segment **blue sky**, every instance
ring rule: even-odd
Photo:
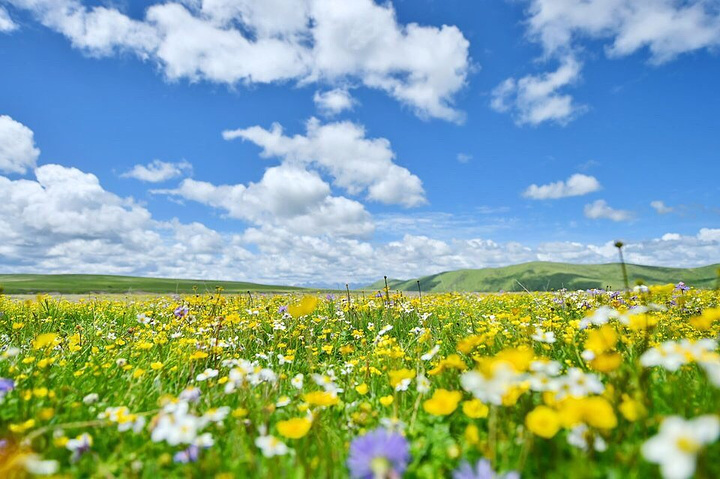
[[[630,261],[683,267],[714,263],[720,258],[720,126],[718,93],[720,30],[719,2],[534,0],[518,1],[397,1],[393,2],[306,0],[191,0],[168,2],[49,0],[0,0],[0,212],[4,215],[0,264],[8,272],[91,272],[236,279],[299,284],[361,282],[383,276],[408,277],[464,267],[496,266],[540,259],[592,263],[615,261],[614,239],[625,239]]]

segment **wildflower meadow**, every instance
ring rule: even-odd
[[[690,289],[681,284],[615,292],[599,290],[542,293],[394,295],[387,290],[374,294],[199,295],[69,301],[42,296],[27,301],[0,295],[0,478],[50,474],[59,477],[281,477],[426,478],[611,477],[720,478],[720,357],[717,340],[720,329],[720,291]]]

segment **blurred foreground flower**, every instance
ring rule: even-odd
[[[489,461],[485,459],[480,459],[474,468],[469,462],[465,461],[453,472],[453,479],[519,479],[520,475],[514,471],[503,474],[496,474]]]
[[[702,447],[715,441],[720,437],[720,421],[716,415],[705,415],[687,421],[679,416],[669,417],[663,421],[658,434],[645,442],[642,447],[642,453],[646,460],[660,465],[662,476],[666,479],[685,479],[693,476],[696,466],[696,458]]]
[[[352,477],[361,479],[394,478],[401,477],[407,467],[410,460],[409,445],[407,441],[402,435],[382,429],[377,429],[354,439],[350,446],[350,453],[347,463]]]

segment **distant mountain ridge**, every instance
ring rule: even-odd
[[[224,293],[273,292],[300,291],[304,288],[286,286],[227,281],[155,278],[109,275],[63,274],[54,275],[32,274],[0,274],[0,288],[4,293],[13,294],[53,293],[70,294],[107,293],[153,293],[170,294],[175,293],[182,294],[215,292],[217,287],[221,287]]]
[[[480,292],[515,291],[550,291],[565,288],[571,290],[598,288],[623,289],[623,281],[620,263],[584,265],[579,264],[544,262],[532,262],[497,268],[469,269],[450,271],[408,280],[388,279],[389,289],[403,291],[418,291],[418,281],[423,292],[446,292],[450,291],[467,292],[475,291]],[[698,288],[712,288],[717,285],[720,263],[696,268],[673,268],[627,264],[629,280],[631,287],[641,280],[646,285],[676,283],[682,281],[690,286]],[[381,290],[386,287],[382,279],[363,288],[370,290]]]

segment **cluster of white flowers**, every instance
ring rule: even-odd
[[[168,403],[157,416],[151,437],[154,442],[164,441],[171,445],[186,444],[206,448],[211,446],[214,442],[210,433],[199,434],[209,423],[221,423],[230,412],[230,408],[226,407],[210,410],[200,417],[190,413],[188,402],[182,401]]]
[[[98,415],[98,419],[107,420],[118,425],[118,431],[122,432],[127,431],[132,429],[135,433],[141,432],[146,423],[145,417],[135,414],[131,414],[128,408],[124,406],[118,407],[109,407],[103,412]]]
[[[720,438],[720,419],[714,415],[706,415],[689,420],[676,416],[667,417],[663,422],[658,433],[643,444],[642,453],[646,460],[660,465],[662,475],[666,479],[686,479],[692,477],[695,472],[697,455],[704,446],[712,443]]]
[[[337,379],[334,370],[330,369],[324,374],[312,374],[311,376],[313,380],[317,385],[321,387],[327,392],[335,396],[340,393],[341,393],[345,390],[337,385],[336,381]]]
[[[511,388],[523,381],[526,377],[522,374],[519,374],[509,363],[503,362],[499,362],[491,368],[491,373],[487,375],[475,370],[466,372],[461,377],[461,381],[462,387],[483,402],[498,405],[502,405],[502,398],[509,392]]]
[[[648,367],[660,366],[669,371],[677,371],[681,366],[695,362],[705,370],[709,379],[715,386],[720,387],[720,355],[716,351],[718,346],[717,342],[711,339],[706,338],[696,341],[685,339],[678,341],[668,341],[648,350],[641,355],[640,362],[643,366]]]
[[[556,361],[535,361],[531,363],[530,372],[526,373],[517,372],[508,362],[500,361],[491,366],[489,374],[475,370],[464,373],[461,377],[461,386],[481,401],[501,406],[503,397],[513,388],[527,382],[532,390],[542,392],[549,391],[555,393],[557,399],[561,400],[567,397],[584,397],[596,394],[601,394],[605,388],[603,384],[597,376],[591,373],[586,373],[578,368],[571,368],[563,375],[559,375],[562,366]]]
[[[269,383],[273,384],[277,382],[277,374],[271,369],[261,367],[257,361],[252,362],[245,359],[231,359],[223,361],[223,366],[232,368],[228,374],[228,380],[225,386],[225,393],[230,394],[247,383],[252,386],[256,386],[263,383]]]

